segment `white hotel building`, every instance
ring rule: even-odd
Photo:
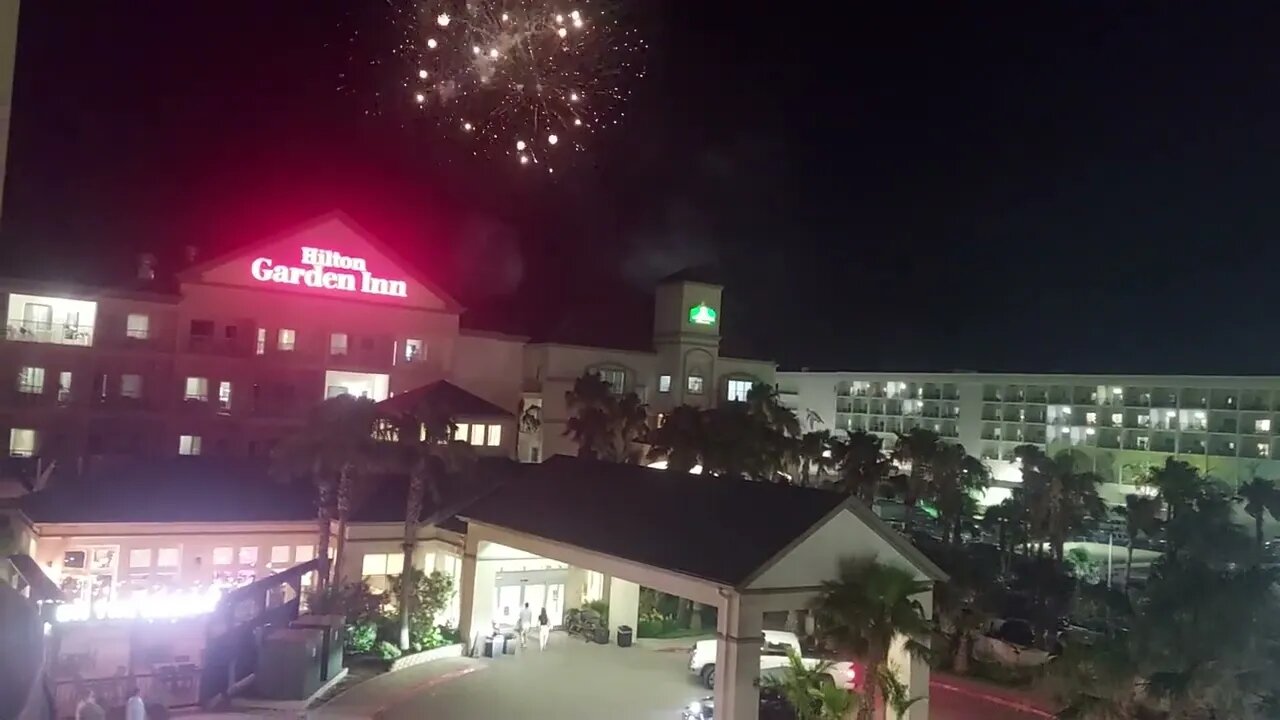
[[[1110,503],[1121,504],[1140,472],[1172,455],[1215,477],[1236,485],[1255,475],[1280,478],[1280,381],[1277,376],[1196,376],[848,372],[778,372],[778,387],[785,402],[797,411],[805,430],[866,431],[882,434],[890,443],[896,433],[922,426],[963,445],[968,452],[987,461],[1002,487],[1021,480],[1011,462],[1016,446],[1034,443],[1052,454],[1064,448],[1079,451],[1082,464],[1099,473],[1107,483],[1103,494]],[[1004,494],[996,490],[988,499],[997,500]]]

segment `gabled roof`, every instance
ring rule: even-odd
[[[265,247],[304,233],[329,223],[338,222],[357,238],[384,256],[406,275],[422,286],[442,303],[446,311],[460,314],[464,309],[451,296],[423,274],[392,247],[364,228],[342,211],[334,210],[270,236],[251,245],[227,252],[187,268],[177,275],[183,282],[198,282],[202,274],[243,256],[256,248]]]
[[[747,581],[762,566],[845,503],[845,497],[837,493],[793,486],[689,474],[557,455],[541,464],[522,466],[520,477],[458,512],[464,519],[488,524],[736,587]]]
[[[82,478],[67,482],[52,481],[44,490],[20,498],[20,507],[31,521],[41,523],[181,522],[259,522],[308,520],[315,518],[314,491],[304,483],[288,483],[271,476],[269,463],[265,460],[220,458],[193,456],[164,459],[143,459],[115,464],[88,472]]]
[[[477,418],[490,419],[502,419],[515,417],[513,413],[497,405],[475,395],[445,380],[440,380],[396,395],[378,403],[377,408],[381,413],[392,414],[407,412],[424,405],[429,405],[445,409],[450,416],[463,419]]]

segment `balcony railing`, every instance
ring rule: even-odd
[[[16,341],[81,346],[88,347],[93,345],[93,327],[85,325],[70,325],[62,323],[51,323],[10,320],[6,326],[6,339]]]

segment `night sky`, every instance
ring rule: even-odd
[[[190,242],[207,254],[247,243],[337,207],[396,245],[472,310],[468,325],[583,341],[642,344],[649,331],[647,294],[658,277],[691,264],[715,263],[727,286],[723,317],[727,351],[778,360],[786,368],[1230,373],[1280,372],[1276,280],[1280,256],[1280,15],[1267,3],[1115,1],[844,4],[836,15],[815,3],[782,3],[760,14],[747,3],[712,0],[618,0],[651,44],[622,125],[593,139],[590,152],[554,181],[510,163],[473,159],[385,92],[393,71],[357,61],[380,37],[378,1],[282,0],[27,2],[22,12],[0,274],[89,279],[128,278],[136,252],[155,251],[172,264]],[[354,93],[337,90],[344,73],[357,85]]]

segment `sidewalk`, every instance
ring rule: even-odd
[[[483,669],[485,664],[475,659],[464,657],[443,659],[396,672],[383,674],[356,685],[324,704],[306,711],[305,716],[308,720],[350,720],[378,718],[388,710],[426,691],[435,686]]]

